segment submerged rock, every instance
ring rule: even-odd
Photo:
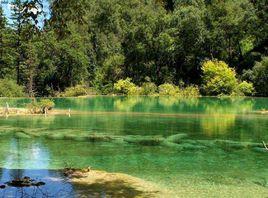
[[[157,146],[161,144],[164,140],[164,138],[157,136],[128,136],[124,138],[124,141],[130,143],[141,145],[148,146]]]
[[[177,134],[169,136],[166,138],[167,141],[175,143],[181,143],[184,138],[188,137],[188,135],[184,133],[179,133],[181,134]]]
[[[183,150],[202,150],[207,148],[207,147],[200,145],[196,144],[184,143],[179,146],[181,146]]]
[[[223,148],[224,149],[229,149],[227,148],[236,149],[243,149],[247,147],[247,145],[245,144],[242,143],[244,142],[239,142],[228,140],[215,140],[215,144]]]
[[[262,153],[268,153],[268,151],[264,148],[257,147],[253,147],[252,150],[252,151]]]
[[[87,140],[91,142],[108,142],[114,139],[113,138],[112,136],[104,135],[99,135],[95,134],[97,135],[93,134],[95,135],[90,135],[86,137]]]
[[[250,149],[257,152],[261,152],[265,151],[265,149],[262,143],[245,142],[234,141],[228,140],[214,140],[215,144],[223,149]]]
[[[176,149],[181,150],[183,149],[182,146],[176,143],[170,142],[166,140],[161,144],[164,146]]]
[[[27,139],[31,139],[31,136],[28,135],[22,132],[16,132],[14,136],[17,138]]]
[[[60,134],[54,133],[56,134],[50,134],[45,136],[49,139],[56,140],[63,140],[65,136],[63,135],[65,134]]]
[[[77,171],[80,177],[69,177],[71,182],[74,184],[74,188],[80,190],[89,195],[96,195],[93,197],[99,197],[104,195],[108,197],[150,197],[175,197],[171,193],[166,190],[162,189],[154,184],[132,176],[120,173],[109,173],[104,171],[90,170],[86,172],[80,170],[76,170],[71,174],[75,176]]]
[[[187,151],[196,150],[194,151],[201,150],[207,149],[207,147],[202,145],[197,144],[183,143],[179,144],[170,142],[168,141],[164,141],[162,145],[165,146],[178,150]]]
[[[208,147],[211,148],[215,147],[215,142],[212,140],[196,140],[196,143],[202,146]]]

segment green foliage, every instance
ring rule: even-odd
[[[195,97],[199,97],[200,95],[199,88],[196,86],[189,86],[181,90],[181,96],[185,98]]]
[[[5,79],[0,79],[0,97],[24,97],[25,95],[24,91],[24,87],[17,85],[13,80]]]
[[[185,0],[126,0],[122,1],[116,0],[57,0],[49,1],[51,12],[45,22],[44,13],[40,4],[42,1],[28,1],[12,0],[12,16],[8,21],[0,7],[0,78],[16,79],[18,84],[24,86],[29,96],[54,96],[58,93],[71,87],[75,87],[83,82],[94,88],[103,94],[109,94],[114,92],[114,84],[120,80],[129,77],[142,88],[139,88],[135,85],[117,90],[120,94],[135,95],[139,94],[150,95],[155,92],[155,86],[151,84],[142,84],[147,76],[158,85],[168,82],[176,84],[181,80],[190,84],[200,85],[202,74],[200,66],[204,60],[213,59],[223,60],[228,65],[235,66],[234,70],[224,66],[214,67],[214,75],[207,78],[204,83],[203,92],[208,95],[228,94],[239,92],[238,83],[235,76],[245,70],[251,71],[246,79],[253,82],[258,96],[268,96],[264,71],[260,72],[260,57],[267,56],[267,20],[268,14],[265,0],[252,1],[246,0],[223,1]],[[197,89],[191,88],[181,90],[175,86],[161,86],[160,95],[198,95]],[[71,89],[70,96],[83,94]],[[39,8],[37,13],[32,12],[33,8]],[[251,88],[243,83],[240,87]],[[252,70],[256,60],[259,62]],[[7,25],[10,19],[11,26]],[[44,23],[44,27],[38,26]],[[222,69],[224,74],[220,74]]]
[[[41,109],[45,109],[45,108],[49,110],[51,110],[55,105],[55,104],[52,100],[48,99],[41,99],[38,103],[41,108]]]
[[[234,69],[231,69],[225,62],[221,61],[213,60],[208,60],[210,61],[206,61],[202,64],[203,80],[203,84],[204,82],[203,88],[204,92],[208,95],[230,95],[235,89],[237,85],[236,73],[235,73]]]
[[[150,82],[146,82],[142,84],[141,89],[141,90],[140,94],[143,95],[153,95],[157,93],[157,87],[154,83]]]
[[[176,86],[172,84],[166,83],[164,84],[163,84],[158,87],[159,93],[159,95],[164,96],[177,96],[180,92],[179,87]]]
[[[244,81],[240,83],[239,83],[236,88],[234,92],[235,92],[234,94],[242,96],[244,95],[247,96],[252,96],[254,93],[254,89],[253,84],[245,81]]]
[[[76,85],[75,87],[71,87],[67,88],[64,92],[59,95],[61,97],[72,97],[83,96],[92,95],[96,95],[96,93],[93,88],[88,88],[87,86],[83,85]]]
[[[125,80],[121,80],[117,81],[114,85],[114,89],[117,91],[119,92],[117,93],[128,95],[139,95],[140,93],[140,88],[135,85],[135,84],[131,82],[131,78],[126,78]]]
[[[254,86],[256,90],[258,96],[268,96],[268,57],[264,57],[261,61],[256,63],[252,70],[253,71],[252,75],[253,74],[252,78]]]
[[[44,114],[46,110],[52,110],[52,109],[55,105],[55,104],[52,100],[48,99],[42,99],[39,101],[38,102],[35,98],[31,103],[27,105],[27,107],[32,114]]]

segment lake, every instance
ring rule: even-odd
[[[88,191],[67,181],[59,170],[68,167],[82,168],[90,166],[94,169],[128,174],[155,183],[163,188],[168,189],[181,197],[265,197],[268,193],[268,153],[262,145],[262,141],[268,142],[268,114],[257,113],[263,109],[268,109],[268,98],[214,98],[204,97],[193,99],[181,99],[170,97],[119,97],[98,96],[89,98],[54,98],[56,109],[71,111],[71,116],[65,115],[11,116],[7,118],[0,116],[0,185],[14,178],[26,176],[47,182],[44,187],[36,189],[31,188],[25,189],[10,188],[0,189],[0,197],[44,197],[48,195],[52,197],[76,197],[80,195],[90,196]],[[31,100],[27,99],[0,99],[2,107],[7,101],[10,107],[23,107]],[[96,189],[97,193],[103,197],[110,194],[101,189]]]

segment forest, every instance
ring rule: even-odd
[[[148,95],[152,92],[162,94],[172,95],[184,89],[184,95],[198,94],[214,96],[221,95],[243,95],[268,96],[268,0],[117,0],[52,0],[48,1],[36,0],[11,0],[11,16],[7,18],[1,4],[0,11],[0,96],[61,96],[80,95],[72,92],[90,92],[98,94],[110,94],[117,93],[133,95],[137,94]],[[49,10],[44,10],[44,4],[49,4]]]

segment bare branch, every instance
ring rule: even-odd
[[[263,140],[263,144],[266,150],[268,151],[268,148],[265,142]]]

